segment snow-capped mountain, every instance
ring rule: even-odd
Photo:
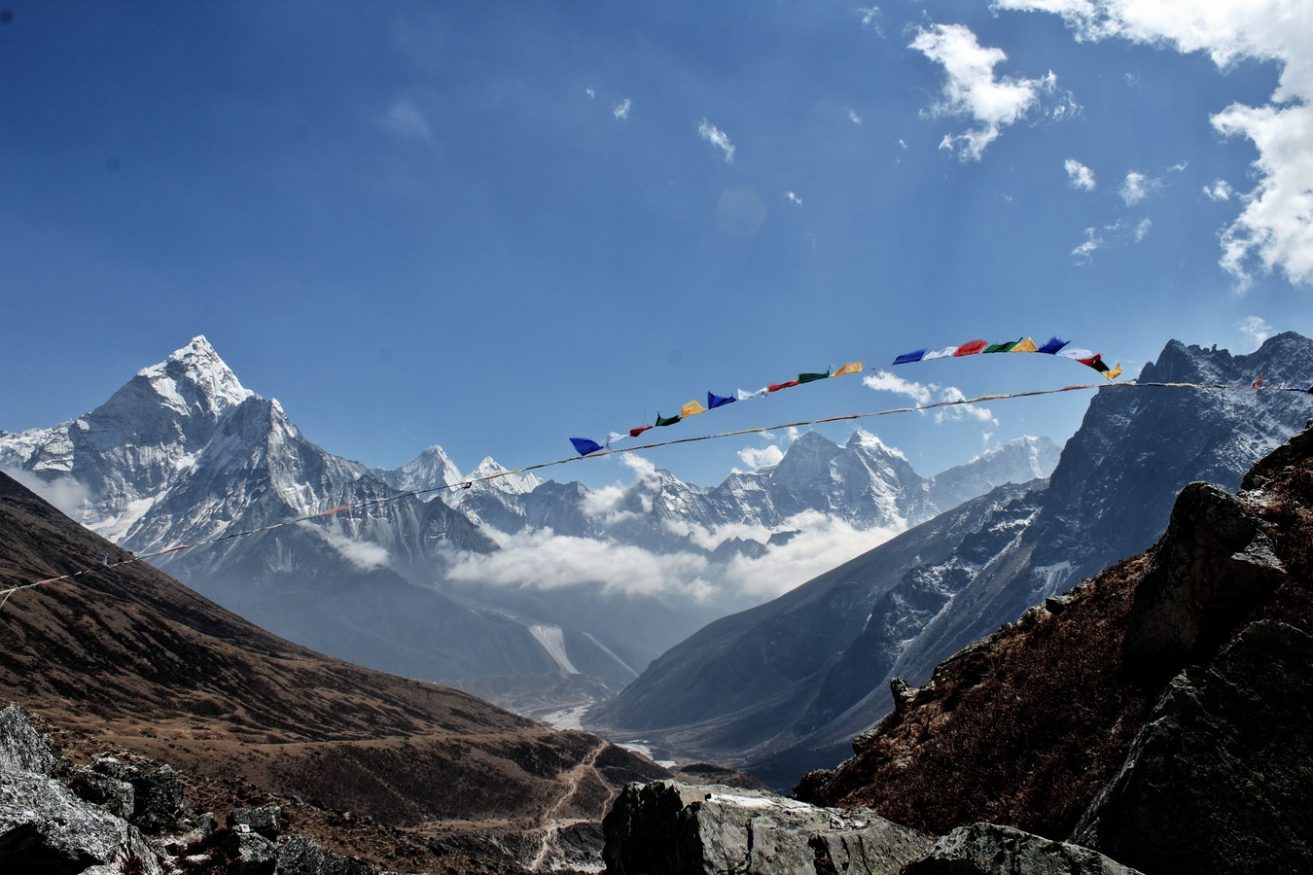
[[[591,723],[645,735],[655,743],[676,739],[684,753],[738,762],[768,780],[791,781],[804,771],[842,759],[851,736],[875,723],[892,705],[889,683],[894,676],[920,684],[940,660],[1105,566],[1146,548],[1165,527],[1175,495],[1191,480],[1207,480],[1233,490],[1251,464],[1294,434],[1313,414],[1313,396],[1292,393],[1109,388],[1098,393],[1048,481],[1027,489],[1005,486],[912,530],[771,602],[719,620],[663,655],[617,698],[594,710]],[[1144,382],[1211,382],[1244,387],[1261,374],[1271,383],[1307,385],[1313,372],[1313,340],[1288,332],[1271,338],[1254,354],[1240,356],[1172,341],[1140,375]]]
[[[325,451],[302,435],[280,403],[247,390],[204,337],[199,336],[158,364],[145,368],[95,411],[56,427],[0,436],[0,465],[77,497],[76,515],[84,524],[139,553],[210,540],[348,504],[355,509],[305,523],[168,554],[158,564],[216,600],[297,641],[378,668],[430,679],[461,680],[522,675],[551,678],[582,673],[614,685],[630,681],[652,658],[721,612],[744,605],[743,596],[716,593],[714,568],[769,555],[789,543],[801,514],[824,515],[854,527],[893,534],[999,479],[1031,477],[1041,453],[1004,448],[950,475],[965,484],[945,489],[914,471],[902,454],[860,430],[841,446],[816,433],[802,434],[773,469],[732,475],[714,489],[685,483],[671,473],[639,466],[633,485],[597,490],[516,473],[481,480],[507,471],[490,457],[465,474],[438,445],[396,470],[373,469]],[[543,585],[534,538],[540,534],[585,540],[565,544],[568,550],[636,547],[654,557],[676,554],[706,565],[711,595],[695,599],[609,591],[613,570],[606,561]],[[531,558],[489,583],[477,557],[495,557],[508,537],[528,538],[517,556]]]

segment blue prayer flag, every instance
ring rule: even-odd
[[[926,349],[920,349],[915,351],[899,355],[892,364],[896,365],[917,362],[921,361],[927,351]]]
[[[1041,347],[1036,352],[1053,355],[1057,353],[1062,349],[1069,344],[1070,341],[1060,339],[1056,336],[1053,336]]]
[[[730,396],[719,396],[709,391],[707,393],[707,408],[711,409],[735,402],[737,398]]]
[[[571,437],[570,440],[574,448],[581,456],[585,456],[603,449],[602,445],[590,439],[577,437]]]

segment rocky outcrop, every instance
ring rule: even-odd
[[[1262,621],[1250,625],[1206,670],[1190,669],[1175,678],[1135,740],[1120,772],[1095,802],[1075,831],[1075,839],[1150,872],[1188,871],[1202,875],[1240,871],[1283,872],[1305,871],[1313,860],[1313,822],[1308,815],[1313,766],[1313,637],[1281,622]]]
[[[875,729],[854,739],[854,757],[836,770],[810,773],[797,788],[800,797],[818,804],[870,807],[886,816],[935,833],[976,820],[1003,822],[1043,835],[1063,837],[1148,873],[1313,871],[1313,691],[1313,422],[1308,428],[1255,466],[1234,496],[1201,482],[1182,490],[1165,533],[1151,551],[1118,565],[949,658],[920,689],[900,689],[902,705]]]
[[[627,785],[604,822],[606,871],[615,875],[687,875],[692,873],[758,875],[887,875],[900,872],[904,865],[925,853],[932,843],[929,837],[886,820],[867,810],[823,809],[763,792],[717,785],[683,785],[669,781]]]
[[[928,855],[904,868],[905,875],[1001,875],[1005,873],[1023,873],[1027,875],[1138,875],[1136,871],[1086,847],[1043,838],[1014,828],[987,823],[977,823],[957,828],[938,840]]]
[[[383,871],[372,864],[327,850],[301,836],[283,835],[279,806],[239,807],[228,815],[226,828],[219,829],[212,813],[195,816],[183,792],[180,776],[170,765],[145,770],[111,756],[98,756],[88,765],[70,769],[60,752],[36,731],[21,708],[13,705],[0,712],[0,872],[76,875],[274,875],[382,875]]]

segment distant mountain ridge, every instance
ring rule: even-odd
[[[848,738],[872,725],[893,706],[889,682],[896,677],[919,684],[944,657],[1109,564],[1146,548],[1165,527],[1173,500],[1188,481],[1203,479],[1233,489],[1250,465],[1298,431],[1313,410],[1312,398],[1289,394],[1146,389],[1098,392],[1049,481],[1020,492],[1004,488],[905,534],[766,605],[719,620],[662,656],[617,698],[594,709],[585,725],[642,734],[683,752],[740,764],[779,787],[810,768],[834,764],[845,752]],[[1171,341],[1142,375],[1144,380],[1247,384],[1260,373],[1275,382],[1306,384],[1313,373],[1313,341],[1292,332],[1270,337],[1256,353],[1240,356]],[[837,599],[862,620],[855,628],[851,613],[838,623],[823,606]],[[948,543],[937,527],[958,516],[956,539]],[[687,711],[687,689],[701,689],[702,710]],[[744,677],[754,677],[752,698],[740,695]],[[781,637],[778,630],[799,627],[808,633]],[[931,543],[952,548],[930,553]]]
[[[540,533],[587,539],[602,550],[625,545],[658,554],[684,554],[706,564],[713,581],[720,567],[767,558],[791,538],[799,515],[817,514],[888,536],[1008,479],[1028,479],[1056,462],[1057,448],[1045,438],[1022,438],[931,479],[914,472],[903,454],[859,429],[841,446],[814,432],[803,433],[772,469],[732,475],[714,489],[684,483],[668,472],[644,469],[634,484],[617,492],[516,474],[461,488],[466,482],[507,470],[489,457],[464,474],[438,445],[397,469],[377,469],[334,455],[306,439],[278,402],[247,390],[206,339],[200,335],[158,364],[144,368],[101,407],[55,427],[0,435],[0,467],[62,490],[79,521],[138,553],[216,538],[344,504],[368,508],[169,555],[158,563],[211,597],[281,635],[366,665],[425,679],[509,687],[504,678],[533,675],[552,685],[577,673],[617,690],[662,651],[725,610],[743,606],[743,596],[718,592],[707,603],[659,595],[605,593],[608,579],[587,577],[547,593],[535,587],[533,563],[514,581],[485,585],[478,580],[479,557],[496,557],[508,537]],[[453,562],[475,570],[451,580]],[[435,490],[421,497],[397,495],[415,490]]]

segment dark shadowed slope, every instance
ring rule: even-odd
[[[379,673],[325,657],[275,637],[217,606],[143,562],[15,594],[0,613],[0,699],[19,702],[59,727],[170,762],[194,776],[369,815],[381,827],[408,831],[398,847],[439,847],[457,834],[478,851],[487,835],[512,834],[511,853],[532,857],[548,810],[584,825],[599,820],[608,797],[626,780],[662,772],[648,762],[584,733],[553,731],[454,690]],[[64,517],[14,481],[0,474],[0,587],[24,583],[124,556],[123,551]],[[422,856],[380,861],[410,868],[428,867]],[[339,838],[340,849],[356,852],[346,831]]]
[[[1071,837],[1146,872],[1308,871],[1313,862],[1313,824],[1305,814],[1313,800],[1313,686],[1313,430],[1311,426],[1253,468],[1236,496],[1199,482],[1186,488],[1176,503],[1166,533],[1150,551],[1114,566],[1061,599],[1054,599],[939,665],[929,683],[904,695],[902,704],[877,729],[854,740],[855,756],[833,771],[810,773],[799,787],[800,796],[823,805],[870,805],[889,818],[933,831],[979,820],[1010,824],[1054,838]]]

